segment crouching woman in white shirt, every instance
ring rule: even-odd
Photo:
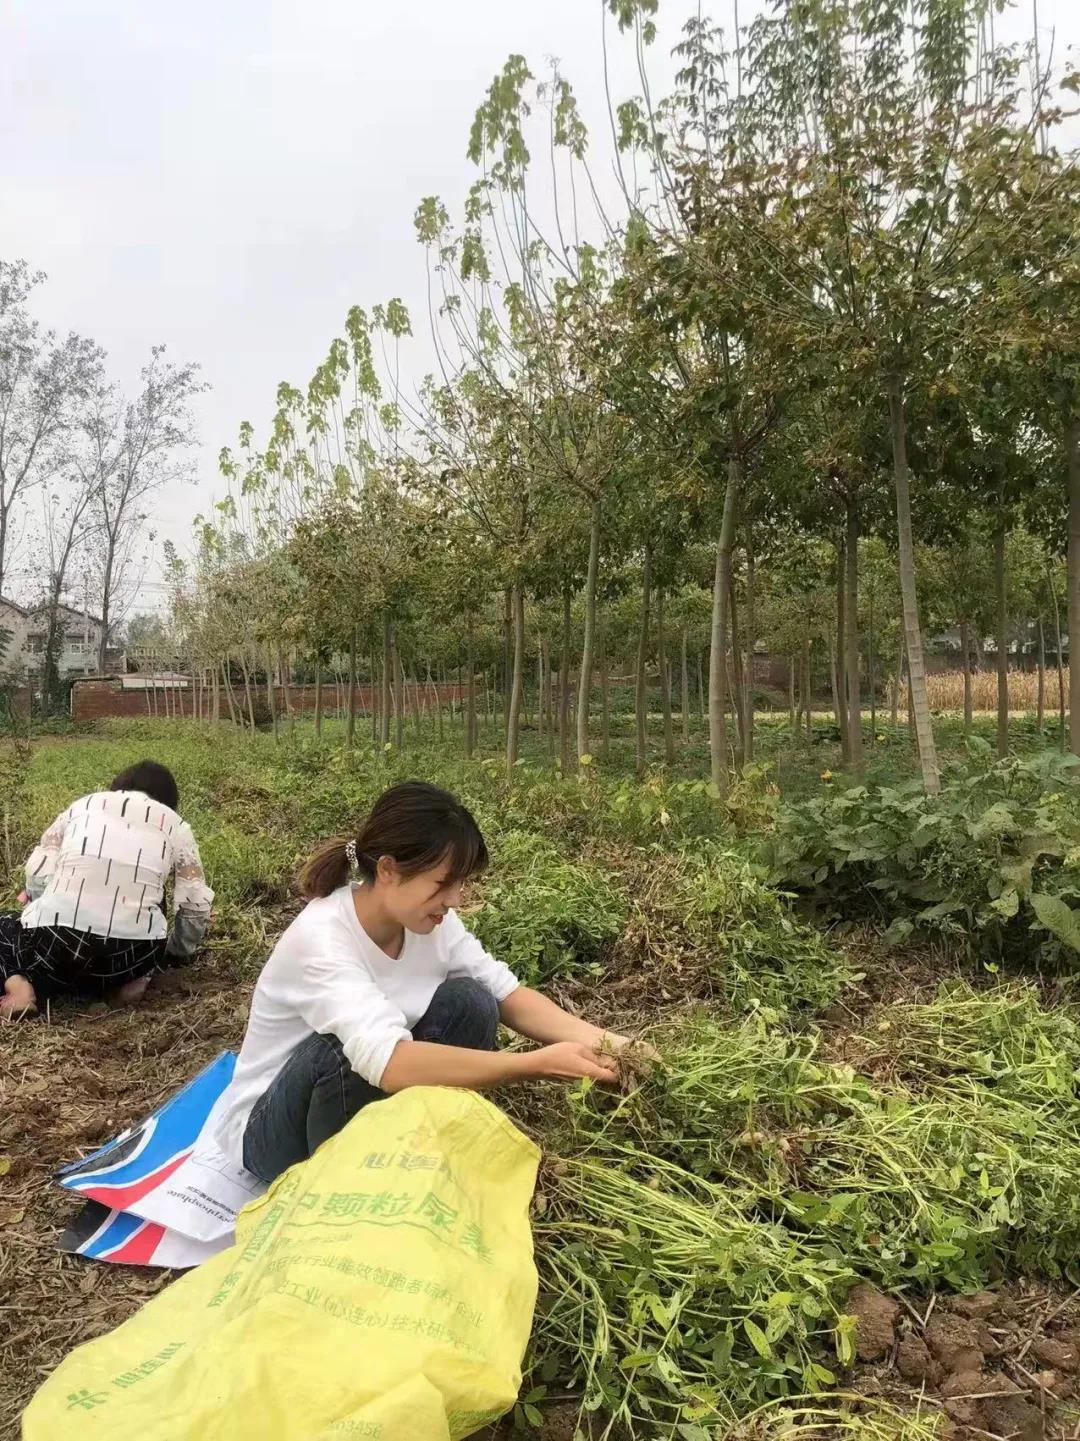
[[[0,913],[0,1018],[33,1013],[43,1002],[63,997],[99,998],[109,994],[128,1004],[142,997],[154,971],[192,959],[199,947],[210,919],[213,892],[206,886],[196,838],[179,813],[178,784],[165,765],[144,760],[117,776],[109,789],[81,797],[51,823],[27,861],[23,911]],[[173,920],[171,933],[164,909],[164,892],[171,877],[173,884]]]
[[[248,1024],[233,1080],[218,1102],[212,1124],[221,1148],[266,1183],[307,1157],[366,1105],[412,1085],[443,1085],[479,1089],[535,1079],[610,1081],[614,1076],[610,1051],[626,1042],[578,1018],[519,982],[506,966],[491,957],[455,914],[465,881],[487,865],[487,848],[474,818],[453,796],[431,784],[413,781],[394,786],[381,796],[355,835],[324,842],[305,867],[300,880],[310,902],[279,940],[255,987]],[[539,1049],[511,1054],[495,1050],[499,1019],[514,1031],[541,1044]]]

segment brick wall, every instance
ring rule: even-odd
[[[456,684],[446,683],[432,686],[420,685],[420,707],[431,706],[436,689],[440,699],[445,704],[451,700],[460,701],[466,694],[466,687]],[[322,688],[322,702],[324,713],[348,707],[348,687],[325,683]],[[315,708],[315,686],[291,686],[288,695],[288,704],[296,711],[313,712]],[[358,685],[356,705],[359,712],[370,714],[373,702],[378,703],[379,687],[368,685]],[[405,696],[407,710],[411,715],[416,703],[416,690],[411,683],[406,687]],[[275,693],[277,709],[284,715],[286,708],[286,699],[283,689],[277,688]],[[242,689],[238,691],[234,688],[235,699],[244,705],[245,701]],[[266,690],[264,686],[256,692],[256,699],[266,700]],[[222,694],[221,705],[227,712],[227,704]],[[482,688],[477,687],[478,696]]]
[[[32,693],[28,686],[7,687],[5,701],[5,711],[8,704],[16,714],[27,718],[31,713]]]
[[[71,693],[71,713],[73,720],[82,721],[116,717],[146,717],[148,713],[148,694],[142,690],[124,690],[116,679],[91,679],[74,681]]]
[[[153,691],[123,687],[118,678],[96,678],[74,682],[71,695],[71,716],[76,721],[129,717],[148,718],[155,714],[155,696]],[[158,716],[173,714],[191,716],[195,705],[199,703],[199,695],[189,688],[169,690],[167,700],[162,688],[156,693],[156,712]],[[296,686],[289,689],[288,702],[295,711],[314,712],[316,691],[314,686]],[[327,684],[322,687],[323,711],[327,714],[347,705],[347,688]],[[357,687],[357,707],[359,712],[370,714],[374,697],[379,693],[376,687],[362,685]],[[444,684],[436,687],[443,703],[464,698],[466,688],[456,684]],[[284,690],[277,688],[275,694],[276,705],[283,716],[287,710]],[[431,704],[435,687],[421,687],[421,705]],[[259,686],[252,696],[257,704],[265,705],[267,698],[265,686]],[[406,702],[410,714],[415,704],[416,691],[410,684],[407,688]],[[247,706],[243,688],[234,687],[234,699],[242,707]],[[228,705],[223,689],[220,694],[220,709],[223,717],[228,717]],[[207,706],[211,703],[208,695],[202,705]]]

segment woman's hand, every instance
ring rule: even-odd
[[[593,1055],[598,1050],[612,1055],[628,1045],[634,1045],[636,1051],[650,1061],[658,1062],[661,1058],[650,1046],[596,1026],[569,1013],[545,996],[527,987],[520,987],[500,1004],[500,1014],[504,1024],[520,1035],[546,1046],[556,1043],[574,1043],[587,1047]]]
[[[19,894],[17,899],[20,906],[25,906],[29,903],[30,897],[28,892],[24,889]]]
[[[612,1085],[617,1079],[617,1068],[613,1057],[603,1055],[593,1046],[583,1042],[563,1041],[548,1045],[529,1053],[524,1057],[530,1074],[543,1079],[570,1081],[586,1078]]]

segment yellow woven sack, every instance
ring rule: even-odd
[[[177,1281],[113,1332],[75,1350],[43,1385],[23,1415],[23,1441],[440,1441],[460,1441],[511,1407],[517,1394],[537,1287],[528,1214],[538,1160],[538,1150],[493,1105],[471,1092],[448,1088],[412,1088],[367,1108],[305,1163],[292,1168],[239,1217],[236,1245]]]

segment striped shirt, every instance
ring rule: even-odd
[[[206,883],[193,830],[175,811],[139,792],[107,791],[80,798],[51,824],[26,863],[27,887],[31,900],[21,915],[24,927],[67,927],[105,937],[124,939],[163,939],[168,930],[162,902],[166,883],[173,876],[175,913],[196,922],[200,935],[209,918],[213,895]]]

